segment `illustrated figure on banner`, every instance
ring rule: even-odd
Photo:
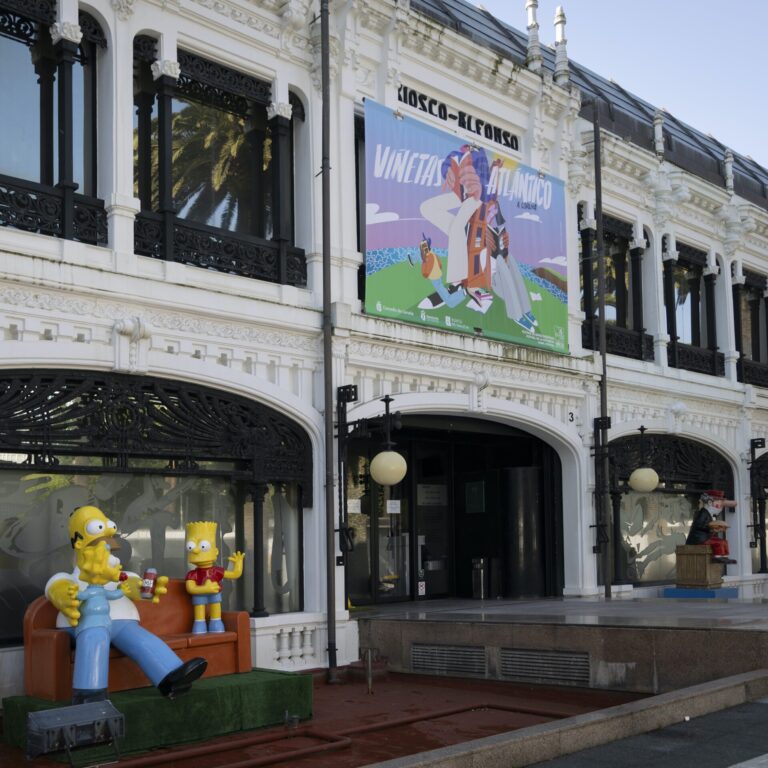
[[[45,589],[46,598],[59,610],[57,628],[71,633],[75,639],[75,663],[73,683],[73,703],[77,704],[107,699],[110,644],[132,659],[165,697],[172,698],[189,690],[192,683],[204,673],[208,662],[202,658],[194,658],[184,663],[161,639],[140,626],[138,612],[133,602],[141,599],[142,580],[138,575],[122,571],[121,564],[113,552],[117,526],[95,506],[83,506],[76,509],[70,518],[68,528],[71,545],[75,554],[75,566],[72,573],[57,573],[49,579]],[[167,577],[157,577],[153,602],[157,602],[166,591]]]
[[[458,286],[464,289],[471,299],[469,306],[483,313],[487,312],[493,299],[491,291],[504,303],[507,317],[529,332],[534,332],[538,323],[532,311],[530,296],[516,261],[510,252],[509,233],[496,194],[487,194],[487,188],[492,168],[504,164],[501,159],[495,160],[490,169],[485,150],[465,144],[458,150],[449,153],[442,165],[443,188],[442,193],[426,200],[420,206],[421,215],[448,237],[446,276],[448,286]],[[436,306],[433,297],[428,297],[419,306],[423,308]]]

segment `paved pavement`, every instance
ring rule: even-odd
[[[359,610],[360,616],[421,621],[496,623],[502,622],[617,627],[658,627],[768,631],[768,600],[723,600],[644,598],[607,600],[601,596],[592,598],[570,598],[543,600],[437,600],[414,603],[384,605]],[[613,768],[639,766],[665,768],[768,768],[768,699],[741,705],[641,735],[625,739],[539,764],[536,768]]]
[[[421,679],[408,675],[374,683],[374,695],[368,695],[363,682],[317,691],[314,719],[294,732],[308,751],[314,753],[327,742],[328,754],[300,755],[302,743],[291,744],[283,727],[256,735],[260,743],[237,745],[231,736],[214,745],[215,754],[182,760],[160,755],[157,764],[176,767],[255,765],[268,761],[277,768],[339,768],[369,765],[399,754],[388,750],[411,741],[406,755],[528,726],[523,720],[506,722],[503,717],[519,718],[518,711],[529,717],[559,718],[579,711],[582,703],[566,699],[577,691],[567,691],[564,698],[556,696],[541,711],[531,712],[531,690],[525,693],[525,705],[520,710],[510,701],[496,701],[495,696],[514,696],[514,684],[466,680],[463,686],[455,686],[455,679]],[[614,599],[606,602],[602,597],[513,601],[436,600],[353,609],[352,615],[366,618],[376,616],[414,621],[543,623],[578,625],[665,627],[768,631],[768,600],[742,600]],[[593,768],[645,766],[660,768],[768,768],[768,699],[761,699],[660,729],[536,765],[540,768]],[[39,761],[27,762],[19,751],[0,746],[0,766],[36,766]],[[271,731],[286,751],[279,757],[262,741]],[[597,692],[607,700],[589,702],[582,711],[616,704],[608,692]],[[359,742],[353,733],[373,732],[376,741]],[[387,691],[401,678],[405,678],[403,692]],[[492,721],[477,719],[482,711],[491,712]],[[577,707],[574,712],[559,711],[564,705]],[[341,750],[340,738],[353,742]],[[457,715],[471,705],[470,716]],[[546,694],[539,688],[533,699]],[[326,725],[331,736],[320,733]]]
[[[737,630],[768,631],[768,600],[759,599],[751,600],[732,599],[723,600],[646,598],[606,600],[602,597],[597,598],[556,598],[544,600],[430,600],[408,603],[397,603],[353,609],[353,617],[367,618],[376,616],[414,621],[469,621],[483,623],[547,623],[571,625],[632,626],[692,628],[725,628]]]
[[[644,734],[621,740],[545,762],[535,764],[536,768],[639,768],[748,768],[767,768],[768,762],[768,699],[762,699]]]

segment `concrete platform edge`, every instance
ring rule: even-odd
[[[683,721],[687,717],[694,718],[768,696],[768,669],[760,669],[649,697],[642,700],[562,720],[459,744],[453,746],[369,765],[364,768],[520,768],[620,739],[648,732]]]

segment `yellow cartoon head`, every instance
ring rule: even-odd
[[[94,584],[103,584],[118,580],[121,569],[120,561],[111,552],[110,540],[116,532],[117,525],[107,518],[101,510],[93,506],[84,506],[76,509],[70,518],[68,527],[71,544],[76,553],[76,559],[82,581]]]
[[[199,566],[203,566],[214,563],[218,557],[219,551],[216,546],[217,528],[217,523],[208,521],[199,521],[186,524],[186,549],[189,562]]]
[[[70,518],[68,528],[70,540],[73,549],[78,550],[94,545],[101,541],[106,541],[115,535],[117,528],[116,524],[107,518],[101,510],[94,506],[81,506],[76,509]]]

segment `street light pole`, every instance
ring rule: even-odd
[[[611,599],[612,568],[611,525],[611,507],[609,495],[609,464],[608,431],[610,427],[610,419],[608,415],[607,390],[606,308],[605,303],[606,277],[603,224],[601,170],[601,138],[599,110],[597,97],[592,98],[593,125],[593,143],[595,187],[596,251],[598,270],[598,346],[601,362],[601,375],[599,387],[600,415],[595,424],[595,434],[599,437],[595,452],[597,485],[596,490],[596,523],[598,527],[598,541],[605,541],[602,545],[603,563],[603,578],[606,598]]]
[[[335,573],[334,472],[333,448],[334,444],[333,423],[332,321],[331,313],[330,224],[330,108],[329,27],[329,0],[320,0],[322,117],[321,121],[322,147],[321,171],[322,193],[322,264],[323,320],[324,396],[325,486],[326,566],[328,664],[327,679],[328,683],[338,683],[337,664],[335,595],[336,587]]]

